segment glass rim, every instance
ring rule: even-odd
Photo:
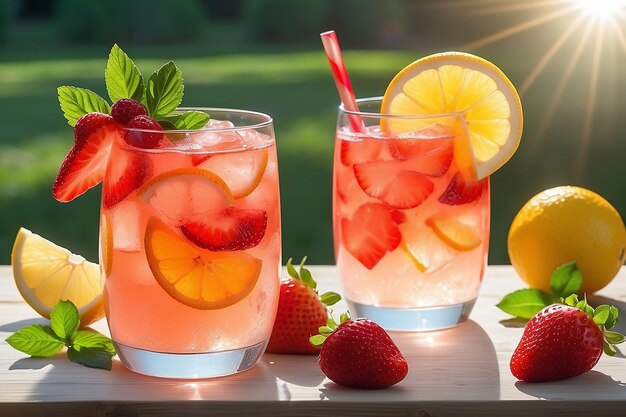
[[[265,113],[249,110],[229,108],[211,107],[180,107],[175,109],[175,112],[196,111],[202,112],[211,116],[211,112],[217,112],[237,114],[247,116],[256,116],[265,119],[260,122],[238,126],[228,127],[206,127],[199,129],[166,129],[160,130],[123,127],[123,131],[143,133],[181,134],[190,134],[204,132],[220,132],[237,131],[249,129],[259,129],[271,126],[273,123],[273,118]]]
[[[429,119],[449,117],[458,117],[462,115],[462,112],[454,112],[434,114],[388,114],[372,112],[358,111],[347,110],[342,102],[338,108],[343,113],[350,115],[368,118],[402,119]],[[384,96],[377,96],[373,97],[368,97],[356,99],[357,104],[373,103],[378,102],[382,102]]]

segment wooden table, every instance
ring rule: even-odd
[[[454,329],[427,333],[391,333],[409,363],[409,374],[401,384],[386,390],[372,391],[343,388],[327,380],[319,369],[314,356],[266,354],[253,369],[238,375],[210,380],[169,380],[146,377],[127,371],[116,358],[112,372],[90,369],[70,362],[61,354],[52,358],[30,358],[12,348],[3,340],[22,326],[46,322],[22,301],[15,287],[9,267],[1,266],[0,274],[0,417],[53,415],[74,416],[185,416],[216,415],[237,416],[250,414],[274,416],[300,415],[311,416],[427,416],[468,415],[487,416],[557,415],[561,416],[626,415],[626,360],[624,355],[602,358],[594,370],[582,376],[562,382],[531,384],[516,381],[509,371],[509,361],[523,328],[499,323],[509,317],[494,306],[504,294],[523,286],[510,266],[492,266],[488,268],[480,296],[469,321]],[[591,299],[592,303],[610,302],[618,306],[623,320],[617,327],[620,332],[626,331],[626,268],[622,268],[618,277],[597,296]],[[310,268],[323,291],[338,288],[335,267],[319,266]],[[98,330],[106,332],[104,320],[94,325]],[[346,305],[339,305],[335,310],[340,311]]]

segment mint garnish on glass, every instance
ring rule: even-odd
[[[44,325],[34,324],[21,329],[6,339],[7,343],[18,350],[34,357],[47,357],[55,355],[67,346],[67,356],[72,361],[93,368],[112,370],[112,358],[116,353],[114,346],[111,339],[93,330],[79,330],[80,318],[77,307],[70,301],[62,301],[57,302],[50,315],[50,325]]]
[[[74,126],[81,117],[89,113],[96,112],[112,115],[115,120],[130,127],[143,128],[150,128],[150,126],[131,124],[133,117],[146,116],[156,121],[162,129],[194,130],[204,127],[210,118],[206,113],[192,111],[176,112],[182,101],[184,90],[183,78],[180,69],[171,61],[165,64],[151,75],[146,83],[138,67],[116,43],[111,49],[105,71],[105,84],[112,106],[106,100],[91,90],[70,86],[62,86],[58,88],[58,97],[62,111],[70,126]]]
[[[515,291],[506,295],[496,306],[505,312],[521,319],[530,319],[537,313],[544,308],[549,305],[563,300],[578,292],[582,285],[583,279],[582,274],[574,262],[569,262],[556,268],[550,279],[550,292],[532,288],[528,288]]]

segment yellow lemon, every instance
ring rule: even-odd
[[[85,326],[103,317],[104,311],[102,300],[101,273],[98,264],[87,261],[82,256],[74,254],[63,248],[24,228],[20,228],[14,243],[11,259],[14,277],[18,289],[25,301],[36,311],[45,318],[49,318],[52,310],[59,300],[68,300],[73,302],[78,309],[81,319],[81,326]]]
[[[520,277],[531,287],[548,290],[551,275],[557,266],[570,261],[575,261],[583,276],[582,292],[590,294],[606,286],[616,275],[625,259],[626,233],[624,224],[619,214],[613,206],[598,194],[583,188],[572,186],[562,186],[543,191],[532,198],[523,206],[514,219],[508,234],[508,251],[511,262]]]

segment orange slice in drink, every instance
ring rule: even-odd
[[[426,220],[426,224],[432,229],[439,238],[449,246],[459,251],[469,251],[479,246],[482,241],[476,231],[475,227],[464,223],[454,217],[444,217],[434,216]]]
[[[382,113],[423,115],[450,114],[448,123],[457,136],[455,143],[455,158],[460,166],[476,179],[482,179],[493,173],[510,159],[518,147],[522,132],[523,118],[521,102],[515,87],[501,70],[487,60],[470,54],[455,52],[448,52],[432,55],[415,61],[399,72],[390,83],[385,93],[381,108]],[[384,119],[381,126],[384,130],[397,133],[421,130],[434,123],[432,119],[400,118],[396,119]]]
[[[190,221],[197,217],[212,213],[218,212],[232,204],[234,200],[232,193],[227,185],[218,175],[204,169],[187,167],[168,171],[155,177],[143,186],[138,192],[139,199],[150,204],[161,215],[177,224]]]
[[[430,273],[438,271],[450,263],[458,253],[455,249],[441,241],[431,228],[426,227],[422,224],[412,224],[410,221],[399,225],[402,236],[402,241],[399,247],[404,251],[414,264],[419,271],[425,273]]]
[[[198,167],[214,173],[220,177],[228,186],[232,193],[234,199],[239,199],[245,197],[254,191],[261,181],[266,170],[268,159],[268,151],[266,147],[260,149],[248,150],[237,152],[219,153],[212,155],[200,164]]]
[[[230,252],[214,252],[197,247],[156,218],[152,218],[148,221],[145,237],[145,249],[149,267],[160,286],[174,299],[190,307],[204,310],[225,308],[243,300],[252,290],[260,276],[262,261],[242,251]]]
[[[83,258],[24,228],[20,228],[14,243],[11,260],[15,282],[20,293],[26,302],[43,317],[48,318],[54,306],[61,300],[71,300],[78,309],[83,327],[103,317],[104,311],[102,300],[101,274],[100,267],[96,264],[88,261]]]

